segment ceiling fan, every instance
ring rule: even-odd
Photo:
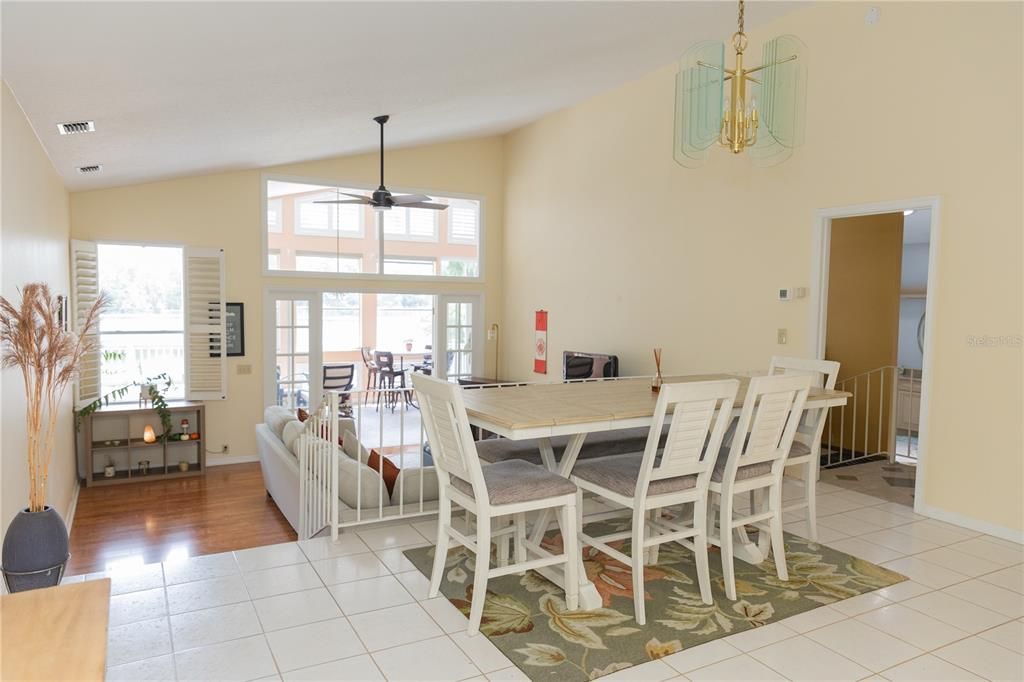
[[[432,202],[430,197],[420,194],[394,195],[384,186],[384,125],[389,119],[389,115],[381,115],[372,119],[380,125],[380,186],[369,196],[342,192],[338,194],[353,198],[348,199],[322,200],[313,202],[320,204],[353,204],[370,205],[375,210],[380,211],[389,210],[394,207],[405,208],[419,208],[435,210],[444,210],[448,208],[447,204],[436,203]]]

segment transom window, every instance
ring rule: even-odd
[[[430,195],[433,202],[448,205],[446,210],[403,208],[379,211],[360,203],[317,203],[352,200],[351,195],[368,196],[371,190],[342,186],[290,180],[266,179],[265,233],[266,237],[264,261],[269,272],[301,272],[322,274],[476,278],[480,277],[481,241],[481,202],[475,199]],[[396,194],[405,192],[394,188]]]

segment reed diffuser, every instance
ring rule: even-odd
[[[662,348],[656,348],[653,350],[656,369],[656,375],[652,378],[651,389],[654,392],[659,392],[663,382],[661,370]]]

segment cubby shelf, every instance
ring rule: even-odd
[[[203,403],[183,402],[170,402],[168,406],[175,429],[182,418],[189,419],[190,430],[201,434],[197,440],[169,440],[146,443],[141,435],[146,424],[159,427],[160,419],[153,408],[141,408],[130,405],[110,405],[97,410],[83,419],[77,445],[80,451],[83,469],[80,473],[87,486],[111,485],[203,475],[206,467],[205,446],[205,411]],[[103,471],[108,462],[115,467],[115,475],[107,478]],[[149,461],[148,473],[142,474],[139,461]],[[185,472],[179,469],[179,461],[188,461],[188,468]]]

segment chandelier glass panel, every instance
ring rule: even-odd
[[[757,166],[771,166],[786,160],[803,141],[807,53],[806,46],[794,35],[781,35],[763,44],[761,66],[747,68],[743,60],[748,41],[743,24],[744,2],[740,0],[738,30],[732,37],[732,48],[735,54],[735,68],[725,68],[725,42],[707,41],[691,46],[682,57],[676,82],[674,157],[681,166],[692,168],[701,167],[713,146],[721,146],[736,154],[747,152]]]

